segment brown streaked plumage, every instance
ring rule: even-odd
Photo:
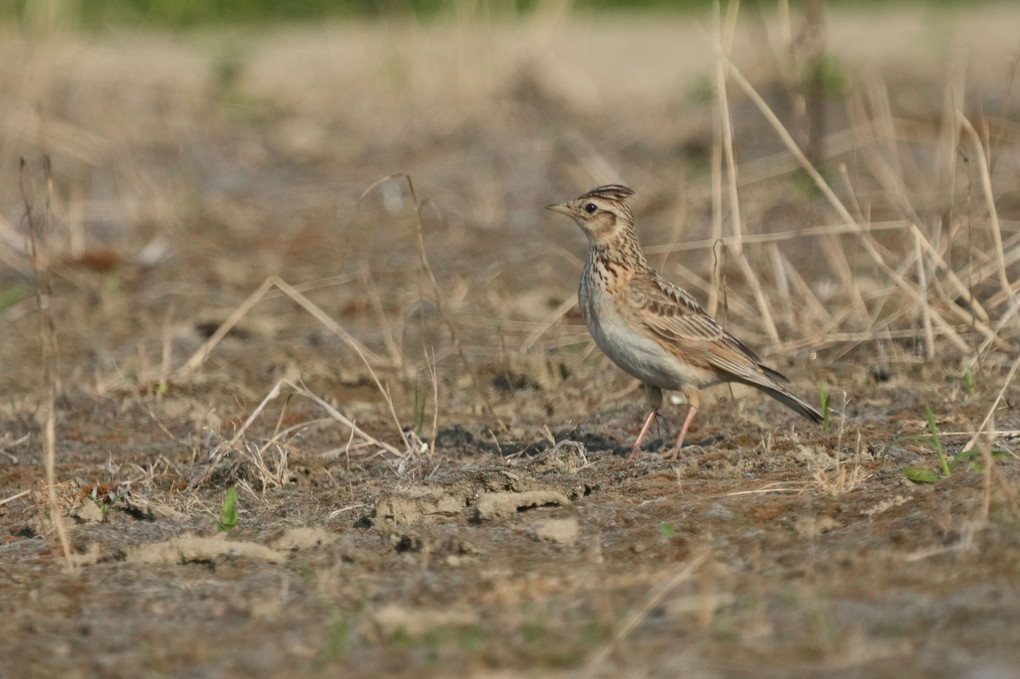
[[[652,409],[634,445],[631,455],[636,454],[661,404],[663,389],[683,392],[690,406],[673,451],[677,454],[700,403],[699,389],[725,382],[737,382],[753,386],[807,418],[819,423],[824,418],[817,410],[784,387],[785,376],[761,363],[757,355],[704,311],[697,301],[683,289],[670,283],[648,265],[635,234],[633,215],[626,201],[634,192],[621,184],[598,187],[574,200],[547,206],[547,209],[572,217],[589,239],[588,255],[577,292],[583,318],[597,345],[622,369],[642,382]]]

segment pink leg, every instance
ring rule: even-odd
[[[656,416],[656,410],[653,409],[647,418],[638,436],[628,457],[631,459],[637,458],[641,451],[640,447],[643,440]]]
[[[682,445],[686,434],[692,422],[697,410],[694,406],[689,406],[687,415],[677,439],[676,446],[678,450]]]
[[[688,411],[685,420],[679,433],[675,447],[671,450],[666,452],[663,457],[667,459],[678,459],[683,442],[696,413],[700,405],[700,397],[698,391],[693,388],[687,388],[686,393],[688,401]]]

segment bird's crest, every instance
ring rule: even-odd
[[[578,200],[582,200],[595,197],[604,198],[619,202],[624,202],[626,198],[634,195],[634,191],[628,187],[616,184],[612,184],[598,187],[581,196]]]

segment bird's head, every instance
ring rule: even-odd
[[[566,215],[574,219],[592,244],[603,244],[625,233],[633,233],[633,216],[625,200],[635,193],[629,188],[621,185],[607,185],[596,188],[573,200],[546,206],[546,209]]]

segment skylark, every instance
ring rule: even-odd
[[[578,296],[582,317],[597,345],[616,365],[642,382],[651,410],[630,453],[636,455],[662,403],[663,390],[680,390],[690,406],[671,455],[677,455],[700,404],[699,389],[725,382],[737,382],[753,386],[807,418],[820,423],[824,416],[782,385],[788,381],[782,374],[762,364],[757,355],[707,314],[691,294],[667,281],[647,263],[636,236],[633,215],[625,200],[635,193],[623,185],[600,186],[574,200],[546,206],[550,210],[572,217],[588,238],[588,255],[580,280]]]

